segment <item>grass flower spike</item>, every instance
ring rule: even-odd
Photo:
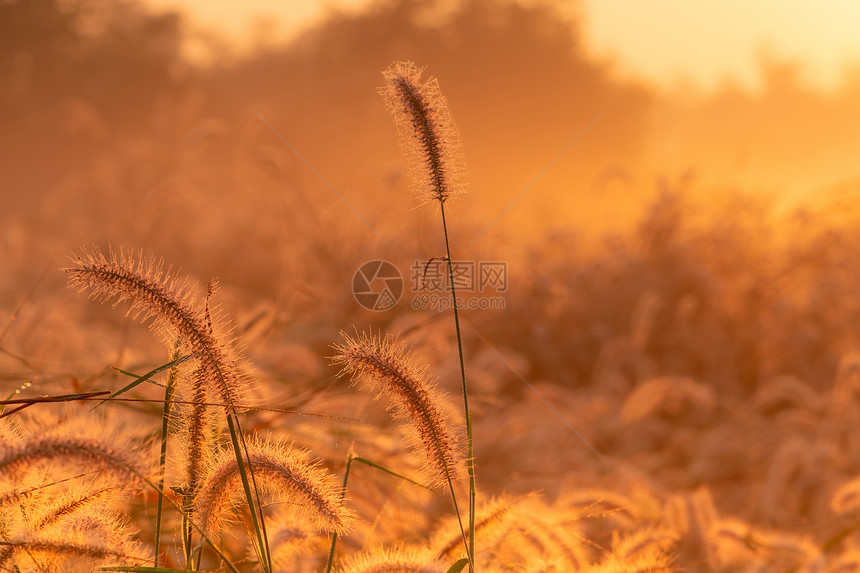
[[[427,376],[426,369],[415,365],[408,351],[389,334],[383,337],[362,334],[354,338],[344,334],[345,342],[335,347],[338,352],[333,361],[343,366],[341,373],[362,381],[380,396],[391,396],[390,405],[395,418],[408,421],[405,428],[416,449],[422,451],[427,461],[429,481],[435,485],[445,484],[457,477],[455,440],[442,413],[440,394]]]
[[[443,573],[446,569],[441,562],[434,560],[432,556],[425,551],[408,548],[399,547],[394,549],[378,548],[357,554],[346,563],[340,572],[345,573]]]
[[[139,460],[136,454],[95,438],[53,435],[35,437],[19,444],[4,444],[0,451],[0,474],[18,476],[25,472],[40,468],[44,463],[76,464],[80,467],[86,467],[99,470],[129,483],[140,484],[147,476],[149,471]]]
[[[353,513],[344,507],[339,488],[326,471],[307,461],[305,453],[288,445],[254,439],[248,442],[250,463],[262,489],[288,496],[297,500],[307,509],[307,514],[321,530],[343,533],[348,530],[354,517]],[[204,530],[215,531],[233,515],[237,500],[241,498],[242,488],[239,468],[233,452],[225,450],[214,462],[196,497],[197,515]]]
[[[172,276],[169,269],[165,271],[161,262],[132,256],[122,250],[118,255],[112,251],[106,256],[98,251],[77,256],[78,268],[63,269],[70,275],[69,285],[81,291],[89,291],[91,297],[103,302],[114,301],[115,305],[127,300],[131,302],[130,314],[144,321],[154,316],[153,328],[158,331],[170,346],[178,337],[196,357],[199,362],[199,369],[229,412],[235,412],[245,384],[244,376],[234,360],[228,354],[228,349],[213,333],[208,314],[197,305],[190,283]]]
[[[387,82],[379,91],[398,128],[402,148],[410,163],[411,174],[418,195],[428,200],[437,200],[443,203],[452,196],[464,192],[465,186],[463,178],[464,162],[460,138],[446,99],[442,94],[436,79],[431,78],[422,83],[420,78],[423,70],[411,62],[394,62],[383,74]]]

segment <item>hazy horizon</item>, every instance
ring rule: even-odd
[[[730,84],[756,91],[764,87],[761,65],[763,58],[790,61],[802,67],[806,84],[818,90],[836,90],[860,64],[860,37],[855,33],[860,17],[860,6],[841,0],[829,0],[813,5],[786,5],[770,0],[693,3],[676,0],[657,3],[634,3],[627,0],[592,0],[549,2],[517,0],[520,4],[549,6],[568,17],[574,15],[580,18],[587,49],[592,57],[611,61],[619,74],[666,89],[712,92]],[[386,3],[378,0],[329,0],[325,2],[306,2],[299,0],[252,0],[239,4],[227,1],[175,0],[146,0],[147,4],[159,10],[179,10],[187,19],[190,33],[185,50],[194,58],[211,63],[213,56],[205,44],[215,35],[237,56],[247,56],[259,47],[286,45],[308,30],[323,24],[326,19],[337,14],[353,15]]]

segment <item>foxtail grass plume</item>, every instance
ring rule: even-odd
[[[785,532],[766,531],[755,527],[739,519],[727,518],[716,522],[710,532],[710,542],[714,546],[718,563],[723,566],[733,566],[738,565],[749,566],[756,563],[760,570],[785,571],[810,570],[805,568],[821,557],[820,548],[808,537]]]
[[[149,471],[140,461],[138,455],[126,448],[121,448],[95,438],[64,436],[60,434],[34,437],[17,444],[4,444],[0,449],[0,474],[18,476],[42,467],[47,463],[58,464],[72,464],[78,467],[96,468],[127,483],[142,485],[148,476]]]
[[[354,338],[342,332],[345,342],[334,347],[338,352],[333,358],[334,364],[342,365],[341,376],[349,375],[355,380],[359,380],[377,392],[377,397],[391,396],[389,404],[395,418],[408,421],[404,428],[412,441],[415,448],[424,452],[428,465],[428,480],[436,486],[455,480],[458,474],[457,467],[456,441],[443,415],[443,397],[427,375],[426,368],[416,365],[409,352],[390,335],[375,336],[364,333]]]
[[[713,392],[708,386],[688,378],[678,377],[658,377],[649,379],[643,382],[628,396],[623,405],[621,417],[626,423],[635,424],[649,417],[660,414],[671,416],[680,416],[686,411],[694,411],[698,414],[705,415],[717,409],[717,402]]]
[[[355,515],[344,506],[339,486],[327,472],[307,460],[304,452],[289,445],[253,439],[248,442],[248,456],[256,481],[261,490],[288,496],[301,503],[307,517],[321,529],[329,532],[346,533]],[[226,450],[220,453],[213,462],[195,500],[196,514],[204,531],[215,532],[231,517],[238,501],[243,495],[240,469],[234,452]]]
[[[569,515],[536,499],[530,499],[515,507],[511,516],[505,520],[506,528],[491,541],[495,560],[501,559],[505,562],[527,564],[537,556],[565,565],[564,571],[582,571],[591,561],[587,548],[581,542],[582,535],[571,521]]]
[[[32,528],[37,529],[42,529],[77,513],[84,512],[89,508],[102,502],[107,498],[109,494],[114,493],[113,485],[99,486],[90,484],[85,486],[74,488],[53,497],[45,503],[39,504],[39,514],[33,521]]]
[[[612,555],[602,563],[583,570],[586,573],[674,573],[680,569],[673,565],[673,561],[670,556],[662,555],[649,555],[626,559],[620,559]]]
[[[465,191],[464,172],[464,162],[461,140],[446,98],[442,95],[436,77],[421,82],[422,70],[412,62],[395,62],[382,73],[387,83],[378,90],[397,126],[403,151],[410,164],[410,173],[417,194],[426,201],[436,200],[443,203],[451,197]]]
[[[612,545],[612,555],[621,561],[650,556],[651,557],[666,556],[670,555],[680,536],[676,531],[664,526],[645,525],[634,531],[622,536],[615,534]]]
[[[400,548],[379,548],[357,554],[350,558],[340,570],[340,573],[443,573],[447,569],[442,562],[435,560],[431,554],[426,551],[410,548],[398,547]]]
[[[477,509],[475,528],[476,535],[480,533],[483,539],[482,546],[487,547],[494,547],[499,538],[505,534],[511,523],[523,519],[524,514],[518,508],[531,494],[518,498],[503,497],[493,498],[481,504]],[[456,518],[450,518],[441,522],[430,541],[430,546],[439,560],[451,559],[462,546],[461,534],[457,527]]]
[[[127,554],[124,549],[98,544],[82,535],[72,540],[67,534],[63,539],[50,537],[46,538],[36,537],[5,542],[6,551],[0,554],[0,569],[7,571],[19,571],[23,570],[76,572],[93,571],[100,565],[117,565],[116,560],[123,564],[138,565],[144,563],[147,559]],[[19,563],[14,557],[21,556],[23,562]],[[36,569],[29,569],[27,566],[35,563]],[[8,564],[12,568],[5,568]]]
[[[183,426],[178,436],[185,460],[185,482],[184,487],[186,494],[192,497],[198,489],[206,467],[211,464],[214,453],[215,439],[218,433],[218,420],[211,413],[208,406],[209,401],[205,373],[202,369],[198,368],[190,376],[191,393],[189,403],[183,405]]]
[[[308,531],[302,527],[298,526],[291,519],[272,524],[267,524],[268,537],[276,570],[288,571],[295,563],[295,559],[299,556],[311,552],[313,548],[312,537]],[[255,558],[253,554],[249,553],[249,560]]]
[[[853,517],[860,516],[860,478],[854,478],[838,488],[831,498],[830,505],[832,510],[841,516],[846,517]]]
[[[129,526],[127,520],[119,518],[98,505],[101,500],[71,494],[64,496],[59,505],[48,499],[40,498],[22,506],[11,514],[18,517],[15,523],[6,523],[0,547],[0,571],[44,571],[81,572],[92,571],[100,565],[140,565],[146,561],[141,547],[133,540],[134,532]],[[29,519],[28,512],[44,509],[40,506],[53,505],[50,509],[34,520]],[[78,497],[78,503],[70,502],[74,497]]]
[[[76,256],[77,267],[64,269],[70,276],[69,284],[80,292],[89,291],[90,297],[103,302],[113,302],[114,306],[124,301],[131,302],[128,314],[145,321],[153,317],[152,327],[161,334],[168,345],[172,347],[177,339],[182,340],[184,348],[194,354],[199,364],[199,369],[229,412],[236,411],[247,382],[235,359],[230,357],[228,347],[214,335],[208,308],[199,308],[190,281],[177,278],[160,261],[132,255],[122,250],[118,254],[111,250],[107,256],[96,249]]]

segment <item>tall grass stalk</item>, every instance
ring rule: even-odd
[[[462,339],[456,293],[453,276],[453,268],[444,207],[444,201],[440,201],[440,206],[448,260],[449,277],[451,288],[453,313],[454,315],[464,404],[467,438],[467,468],[469,479],[469,520],[468,555],[470,559],[470,571],[474,571],[472,557],[475,551],[475,522],[476,500],[476,484],[474,468],[473,437],[471,415],[468,400],[468,395]]]
[[[446,99],[442,94],[435,77],[421,83],[422,71],[411,62],[394,62],[383,74],[388,83],[380,91],[400,133],[401,145],[411,165],[416,189],[426,200],[439,202],[445,242],[459,359],[467,437],[467,465],[469,481],[469,534],[464,536],[470,571],[474,571],[474,545],[476,484],[474,469],[473,435],[461,331],[453,271],[453,264],[445,208],[446,200],[464,190],[462,171],[463,158],[460,138]],[[456,497],[452,488],[452,495],[456,509]]]

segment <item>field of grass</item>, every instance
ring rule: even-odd
[[[629,174],[647,163],[626,136],[625,125],[639,138],[656,93],[617,80],[582,55],[559,52],[564,37],[546,10],[464,3],[453,30],[503,44],[505,26],[516,22],[534,53],[550,50],[556,65],[585,79],[578,128],[587,139],[598,101],[607,104],[606,132],[582,146],[577,175],[528,180],[542,144],[509,113],[492,123],[480,114],[522,94],[468,96],[467,68],[443,59],[445,35],[414,23],[421,4],[400,3],[367,15],[333,20],[290,49],[205,72],[177,61],[179,20],[138,12],[135,3],[108,10],[107,27],[83,0],[65,11],[47,0],[41,13],[20,3],[0,4],[0,17],[13,31],[40,28],[42,35],[0,35],[3,72],[0,147],[4,209],[0,220],[0,571],[589,572],[860,572],[860,228],[856,179],[847,178],[805,201],[781,202],[770,193],[664,171],[637,183]],[[429,55],[425,71],[388,56],[402,48],[369,49],[360,66],[326,40],[376,28],[426,33],[405,52]],[[356,292],[356,270],[371,260],[388,260],[403,276],[397,303],[372,310]],[[485,291],[455,272],[471,263],[505,270]],[[562,107],[570,104],[552,93],[530,122]],[[495,132],[520,134],[507,148]],[[492,298],[500,304],[482,308],[467,304]],[[376,276],[374,292],[392,284]],[[505,178],[516,187],[500,197]]]

